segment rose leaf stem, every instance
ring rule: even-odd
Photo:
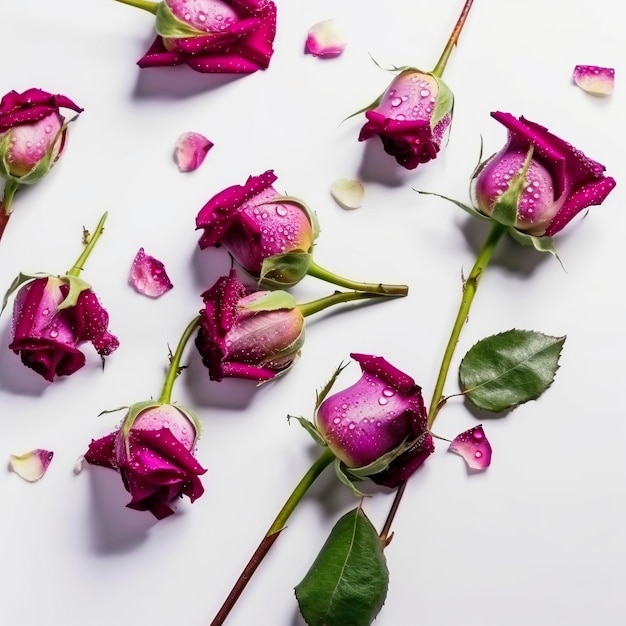
[[[129,5],[149,12],[155,15],[157,11],[158,3],[152,2],[145,0],[115,0],[121,3]]]
[[[209,626],[221,626],[224,622],[256,570],[284,528],[288,519],[310,487],[321,473],[335,458],[333,453],[327,447],[307,471],[290,495],[269,528],[231,590],[227,598]]]
[[[467,320],[472,303],[481,277],[491,259],[497,245],[505,231],[506,227],[494,221],[491,229],[482,247],[478,253],[473,267],[464,284],[462,297],[458,312],[443,357],[429,409],[428,420],[428,428],[431,429],[434,422],[442,405],[444,387],[455,350],[462,330]],[[398,509],[406,487],[406,480],[398,487],[388,515],[380,535],[383,546],[387,541],[391,526]]]
[[[318,265],[312,259],[307,271],[307,274],[338,286],[353,290],[393,296],[406,296],[408,293],[408,286],[399,284],[367,283],[354,281],[344,278],[325,269]]]
[[[337,291],[332,294],[309,302],[296,305],[304,317],[317,313],[333,305],[357,300],[378,298],[379,299],[389,297],[378,293],[374,293],[354,291],[345,292]]]
[[[436,77],[441,78],[445,69],[450,56],[453,49],[457,43],[473,3],[473,0],[466,0],[458,19],[445,47],[435,67],[431,73]]]
[[[160,403],[167,404],[171,403],[171,396],[174,383],[181,371],[180,364],[184,350],[193,332],[198,325],[201,316],[197,316],[187,325],[180,338],[176,349],[170,360],[170,362],[159,400]]]
[[[20,185],[15,179],[8,178],[5,184],[2,200],[0,200],[0,241],[6,228],[12,212],[11,209],[11,205],[15,194]]]
[[[83,269],[83,267],[104,230],[104,225],[109,212],[105,212],[100,219],[93,234],[89,238],[84,249],[72,267],[67,273],[68,276],[78,277]]]

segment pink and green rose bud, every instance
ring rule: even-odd
[[[517,119],[509,113],[493,112],[492,116],[508,129],[508,142],[501,151],[493,155],[479,166],[472,180],[472,193],[474,206],[482,213],[499,220],[497,211],[503,200],[513,193],[515,215],[506,216],[507,224],[526,234],[538,237],[554,235],[563,229],[576,215],[589,206],[601,204],[616,184],[614,179],[604,175],[605,166],[587,157],[579,150],[551,133],[545,127],[521,117]],[[523,174],[523,180],[518,178]]]
[[[205,230],[199,240],[200,249],[204,249],[210,246],[224,246],[241,266],[251,275],[260,280],[263,285],[270,287],[288,287],[294,285],[306,275],[311,261],[314,242],[319,232],[318,222],[313,212],[308,209],[304,203],[294,198],[280,195],[272,185],[278,179],[271,169],[258,176],[250,176],[244,186],[236,185],[223,190],[208,201],[200,211],[196,219],[196,228]]]
[[[199,330],[195,342],[204,364],[208,368],[210,379],[218,381],[226,377],[234,377],[264,381],[269,380],[287,371],[299,355],[304,342],[305,330],[304,318],[293,297],[285,291],[252,291],[239,280],[234,269],[229,276],[221,277],[214,286],[202,294],[205,306],[200,313]]]
[[[141,68],[186,64],[196,71],[206,73],[251,73],[268,67],[273,51],[273,43],[276,31],[276,5],[269,0],[166,0],[157,4],[130,0],[119,0],[128,4],[140,7],[155,13],[157,37],[148,51],[137,63]]]
[[[359,142],[379,135],[386,152],[395,158],[400,165],[407,169],[414,169],[420,164],[435,158],[440,150],[445,133],[451,123],[453,107],[453,94],[444,82],[438,76],[412,68],[408,68],[401,71],[385,91],[366,112],[367,121],[360,131]]]
[[[14,304],[11,342],[8,348],[20,355],[23,364],[32,369],[51,383],[56,376],[68,376],[85,365],[86,357],[78,348],[85,342],[90,342],[101,357],[108,356],[118,348],[119,340],[108,331],[109,317],[107,311],[101,305],[96,295],[85,282],[70,276],[60,277],[48,276],[30,280],[19,289]]]
[[[63,95],[54,95],[32,87],[21,94],[14,91],[7,93],[0,101],[0,175],[6,179],[11,179],[20,184],[32,184],[47,174],[59,157],[65,145],[67,131],[65,119],[60,110],[64,108],[80,113],[83,109]]]
[[[315,425],[319,433],[335,456],[350,470],[372,466],[382,459],[385,467],[368,476],[376,483],[394,488],[410,477],[424,462],[434,450],[433,441],[427,427],[427,416],[420,388],[411,377],[394,367],[382,357],[359,354],[350,354],[361,366],[362,376],[357,382],[343,391],[328,396],[320,405],[316,414]]]
[[[100,439],[92,440],[84,459],[91,464],[110,468],[119,472],[125,488],[132,496],[127,506],[132,509],[151,512],[157,519],[162,519],[174,513],[171,503],[185,495],[193,502],[203,494],[204,489],[198,477],[207,471],[199,464],[194,455],[196,444],[200,431],[199,421],[189,409],[176,405],[148,401],[132,405],[120,429]]]

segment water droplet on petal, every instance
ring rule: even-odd
[[[388,399],[384,397],[380,397],[378,400],[378,402],[379,404],[384,406],[385,405],[388,403]]]
[[[280,205],[276,207],[276,212],[279,216],[284,217],[286,216],[288,212],[287,208],[281,205]]]
[[[402,103],[402,99],[400,97],[396,97],[391,100],[391,105],[392,107],[396,107],[400,105]]]

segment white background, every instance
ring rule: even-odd
[[[523,405],[504,419],[482,420],[494,450],[492,466],[484,474],[468,476],[463,461],[442,445],[409,484],[386,554],[391,575],[388,599],[375,624],[382,626],[554,626],[616,626],[626,624],[623,588],[626,573],[624,415],[624,253],[626,156],[623,24],[618,0],[477,0],[444,77],[457,98],[449,143],[437,160],[406,173],[375,142],[356,142],[363,116],[339,123],[381,93],[392,76],[372,63],[433,68],[463,1],[278,0],[276,52],[267,71],[241,77],[200,75],[185,67],[141,70],[135,65],[153,39],[153,17],[112,0],[0,1],[0,92],[38,87],[69,96],[86,110],[72,126],[66,152],[47,179],[15,196],[15,211],[0,247],[0,285],[2,292],[19,271],[63,273],[79,254],[82,225],[92,229],[105,209],[109,211],[107,228],[83,273],[110,312],[111,328],[122,344],[101,372],[97,356],[87,345],[88,365],[71,377],[48,385],[8,351],[10,315],[0,317],[0,459],[38,447],[54,450],[55,458],[42,481],[30,485],[8,471],[0,474],[0,547],[4,579],[0,603],[0,624],[207,626],[271,520],[316,453],[305,431],[285,420],[287,413],[310,416],[316,390],[351,351],[383,355],[422,384],[427,404],[460,297],[462,272],[467,273],[487,230],[451,204],[415,193],[414,188],[440,192],[465,202],[482,135],[487,155],[501,149],[507,134],[488,114],[499,109],[537,121],[602,163],[619,184],[601,207],[593,208],[555,241],[564,266],[503,241],[483,281],[457,351],[446,393],[455,393],[458,361],[477,339],[515,327],[568,336],[555,382],[539,401]],[[202,204],[218,191],[272,167],[278,173],[277,189],[302,198],[317,211],[322,228],[314,256],[319,264],[353,279],[409,283],[408,298],[311,317],[301,359],[285,378],[258,388],[245,381],[210,382],[192,345],[173,397],[196,411],[205,425],[197,456],[206,469],[204,496],[192,505],[181,500],[175,515],[158,523],[150,514],[125,509],[129,497],[114,471],[88,466],[76,477],[71,469],[91,440],[113,431],[123,415],[98,412],[159,395],[168,349],[201,306],[199,294],[230,267],[224,250],[198,251],[194,220]],[[230,625],[302,626],[293,593],[336,520],[357,501],[327,473],[302,503],[231,615]],[[156,301],[138,295],[126,283],[131,262],[139,246],[164,262],[175,288]],[[349,45],[341,58],[323,61],[302,53],[306,32],[314,22],[334,17]],[[200,170],[182,175],[171,158],[176,137],[188,130],[202,132],[216,143]],[[616,67],[614,95],[597,99],[574,86],[570,77],[576,63]],[[328,194],[331,182],[338,177],[361,177],[367,189],[362,208],[351,212],[339,208]],[[479,422],[457,397],[440,413],[435,432],[449,438]],[[331,292],[332,286],[308,277],[292,291],[301,303]],[[380,529],[393,495],[376,491],[364,510]],[[354,363],[338,382],[346,387],[360,376]]]

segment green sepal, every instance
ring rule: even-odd
[[[20,272],[16,278],[12,282],[4,296],[2,304],[2,308],[0,310],[0,316],[8,304],[8,301],[10,297],[19,287],[32,280],[39,278],[46,277],[50,277],[51,275],[46,273],[30,274],[25,274]]]
[[[350,119],[367,111],[374,109],[379,106],[381,102],[385,92],[383,92],[371,103],[351,114],[342,120],[341,124],[342,123]]]
[[[188,407],[179,405],[175,403],[170,404],[179,411],[192,423],[195,430],[195,436],[194,441],[196,441],[200,436],[202,432],[203,428],[202,422],[200,420],[193,411],[191,411]]]
[[[480,409],[498,413],[539,397],[553,382],[564,342],[567,337],[555,337],[532,331],[512,329],[483,339],[476,343],[467,353],[460,364],[459,375],[461,390],[472,403]]]
[[[320,225],[316,214],[303,200],[297,197],[288,195],[278,195],[257,205],[262,206],[268,204],[274,204],[285,203],[292,204],[300,208],[307,216],[312,228],[314,241],[319,235],[320,231]]]
[[[337,477],[340,481],[342,483],[350,489],[355,496],[361,498],[366,497],[366,495],[360,491],[355,487],[352,479],[348,476],[344,470],[345,465],[340,461],[337,457],[334,462],[334,469]],[[354,480],[359,480],[358,478],[354,477]]]
[[[91,288],[91,285],[79,277],[67,275],[60,278],[70,286],[68,293],[64,300],[57,306],[58,310],[61,310],[75,306],[79,297],[82,292]]]
[[[343,516],[335,525],[320,552],[304,578],[295,588],[295,593],[302,615],[309,626],[369,626],[376,618],[386,599],[389,581],[389,573],[384,554],[382,543],[373,525],[359,507]]]
[[[492,210],[491,217],[503,225],[508,227],[512,227],[516,224],[518,213],[519,202],[524,189],[527,174],[533,154],[534,148],[532,143],[526,155],[526,158],[521,170],[512,179],[507,189],[495,202]]]
[[[127,455],[130,456],[129,443],[128,439],[130,431],[139,414],[146,409],[159,407],[163,404],[157,401],[151,400],[136,403],[130,406],[122,424],[120,431],[122,437],[126,448]]]
[[[369,476],[380,473],[388,468],[390,463],[413,447],[417,442],[416,440],[410,441],[405,440],[395,448],[389,451],[368,465],[356,468],[345,468],[348,474],[358,479],[363,479]]]
[[[124,410],[130,408],[127,406],[121,406],[114,409],[108,409],[104,410],[99,413],[98,413],[97,417],[99,417],[106,414],[117,412],[121,410]]]
[[[205,36],[209,36],[209,33],[198,30],[176,18],[165,2],[160,2],[157,7],[156,12],[156,20],[155,27],[157,32],[161,37],[172,38],[185,38]]]
[[[15,177],[10,173],[9,169],[9,165],[6,159],[10,145],[10,133],[11,132],[7,131],[0,136],[0,154],[2,158],[0,160],[0,177],[6,180],[15,180]]]
[[[319,409],[319,407],[326,397],[330,391],[332,387],[343,370],[347,367],[349,363],[344,363],[342,361],[333,373],[330,378],[322,388],[316,391],[315,412]]]
[[[438,77],[430,74],[436,80],[438,88],[438,93],[434,109],[431,115],[431,127],[434,128],[437,124],[447,114],[453,115],[454,103],[454,96],[452,92],[445,82]]]
[[[536,250],[543,253],[551,253],[560,263],[560,259],[554,247],[554,242],[552,238],[547,236],[536,236],[521,232],[517,229],[511,227],[507,231],[515,241],[520,244],[527,247],[532,247]]]
[[[413,189],[415,191],[419,194],[424,195],[429,195],[433,196],[438,197],[454,204],[473,216],[483,220],[487,220],[492,219],[488,216],[487,216],[470,206],[448,197],[437,193],[424,191]]]
[[[289,288],[295,285],[306,276],[312,257],[311,253],[307,252],[299,252],[293,251],[285,253],[273,255],[264,259],[262,264],[260,276],[258,282],[259,287],[271,289]]]
[[[279,351],[273,352],[265,359],[260,362],[261,365],[278,360],[284,357],[299,353],[300,350],[304,344],[305,340],[305,329],[303,327],[299,335],[295,340]]]
[[[327,443],[323,438],[314,424],[309,420],[303,417],[299,416],[288,415],[287,418],[289,422],[292,418],[293,419],[297,420],[300,424],[308,433],[313,439],[316,443],[324,447],[327,447]]]
[[[286,291],[279,290],[275,291],[271,291],[264,296],[255,301],[240,307],[249,311],[272,311],[284,309],[290,310],[297,307],[297,303],[294,297]]]

